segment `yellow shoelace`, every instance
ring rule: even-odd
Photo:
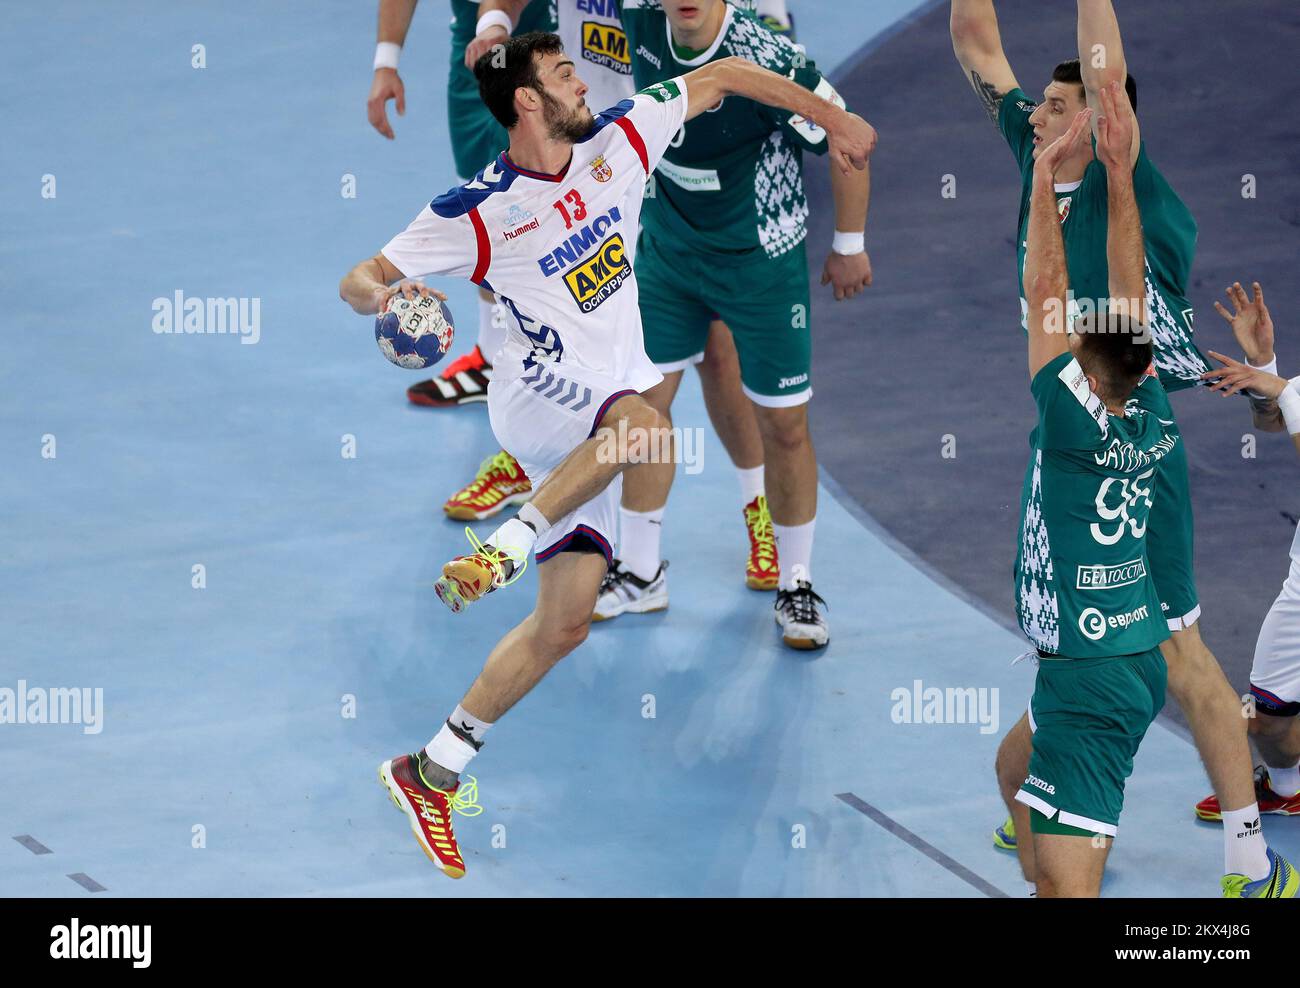
[[[757,499],[757,505],[752,508],[747,506],[745,510],[746,520],[756,545],[756,553],[763,562],[771,562],[775,555],[775,546],[772,519],[768,510],[765,496],[760,495]]]
[[[478,790],[476,777],[466,775],[454,793],[448,793],[444,790],[439,790],[448,796],[450,808],[460,814],[469,817],[476,816],[483,812],[483,807],[477,803]]]
[[[520,556],[483,543],[469,526],[465,526],[465,533],[476,554],[481,556],[489,562],[493,571],[493,586],[499,588],[508,586],[519,579],[527,568],[528,554]],[[513,571],[509,578],[505,578],[503,564],[506,560],[513,564]]]

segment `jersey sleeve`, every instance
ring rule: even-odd
[[[687,86],[682,76],[656,83],[637,93],[630,100],[631,106],[622,117],[631,127],[629,139],[636,135],[642,145],[647,175],[655,169],[671,141],[684,124],[688,106]]]
[[[457,189],[428,204],[402,232],[393,237],[380,251],[407,279],[432,274],[468,278],[478,266],[479,238],[469,210],[457,209],[460,203],[452,201],[448,210],[446,200],[455,200]]]
[[[1007,93],[1000,104],[997,123],[999,130],[1010,147],[1022,172],[1032,165],[1034,131],[1029,118],[1038,105],[1021,89],[1016,87]]]
[[[1048,362],[1036,375],[1031,383],[1031,389],[1039,414],[1038,434],[1040,446],[1044,449],[1091,451],[1104,449],[1109,441],[1109,418],[1103,400],[1091,391],[1087,378],[1077,360],[1071,353],[1064,353]]]

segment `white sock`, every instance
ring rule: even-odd
[[[620,507],[621,528],[619,542],[619,558],[625,568],[642,580],[652,580],[658,572],[661,561],[661,543],[662,521],[665,509],[661,508],[647,512],[634,512]]]
[[[459,775],[477,753],[476,749],[454,733],[445,722],[436,736],[426,745],[425,751],[430,760],[442,768]]]
[[[450,718],[451,723],[462,730],[476,741],[481,742],[488,729],[492,727],[492,723],[481,720],[468,713],[463,706],[458,705]]]
[[[479,323],[478,328],[478,346],[483,356],[489,363],[493,362],[497,352],[505,342],[506,334],[506,320],[504,306],[494,301],[489,301],[479,297],[478,302]]]
[[[1244,874],[1253,882],[1268,876],[1271,870],[1267,855],[1267,847],[1260,824],[1260,815],[1257,803],[1253,803],[1248,806],[1235,810],[1222,812],[1225,857],[1224,874]]]
[[[1288,798],[1300,794],[1300,762],[1288,768],[1283,768],[1268,766],[1269,788],[1279,795]]]
[[[773,528],[780,565],[780,588],[784,590],[794,590],[798,581],[805,581],[811,584],[811,556],[814,538],[815,519],[804,524],[795,526],[785,526],[774,523]]]
[[[545,529],[536,530],[517,516],[506,522],[485,539],[485,543],[491,545],[517,560],[525,559],[531,553],[536,542]]]
[[[1028,897],[1038,897],[1036,882],[1031,882],[1026,880],[1025,884]]]
[[[736,472],[740,485],[742,500],[742,505],[746,506],[753,502],[755,498],[764,494],[764,464],[749,469],[736,467]]]

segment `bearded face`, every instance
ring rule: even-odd
[[[576,106],[567,109],[558,99],[553,97],[543,88],[538,88],[543,105],[543,120],[547,127],[549,138],[575,143],[587,135],[594,122],[594,116],[583,100],[579,99]]]

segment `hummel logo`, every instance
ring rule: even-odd
[[[473,727],[462,720],[460,724],[460,728],[468,733],[472,733],[474,729]]]

